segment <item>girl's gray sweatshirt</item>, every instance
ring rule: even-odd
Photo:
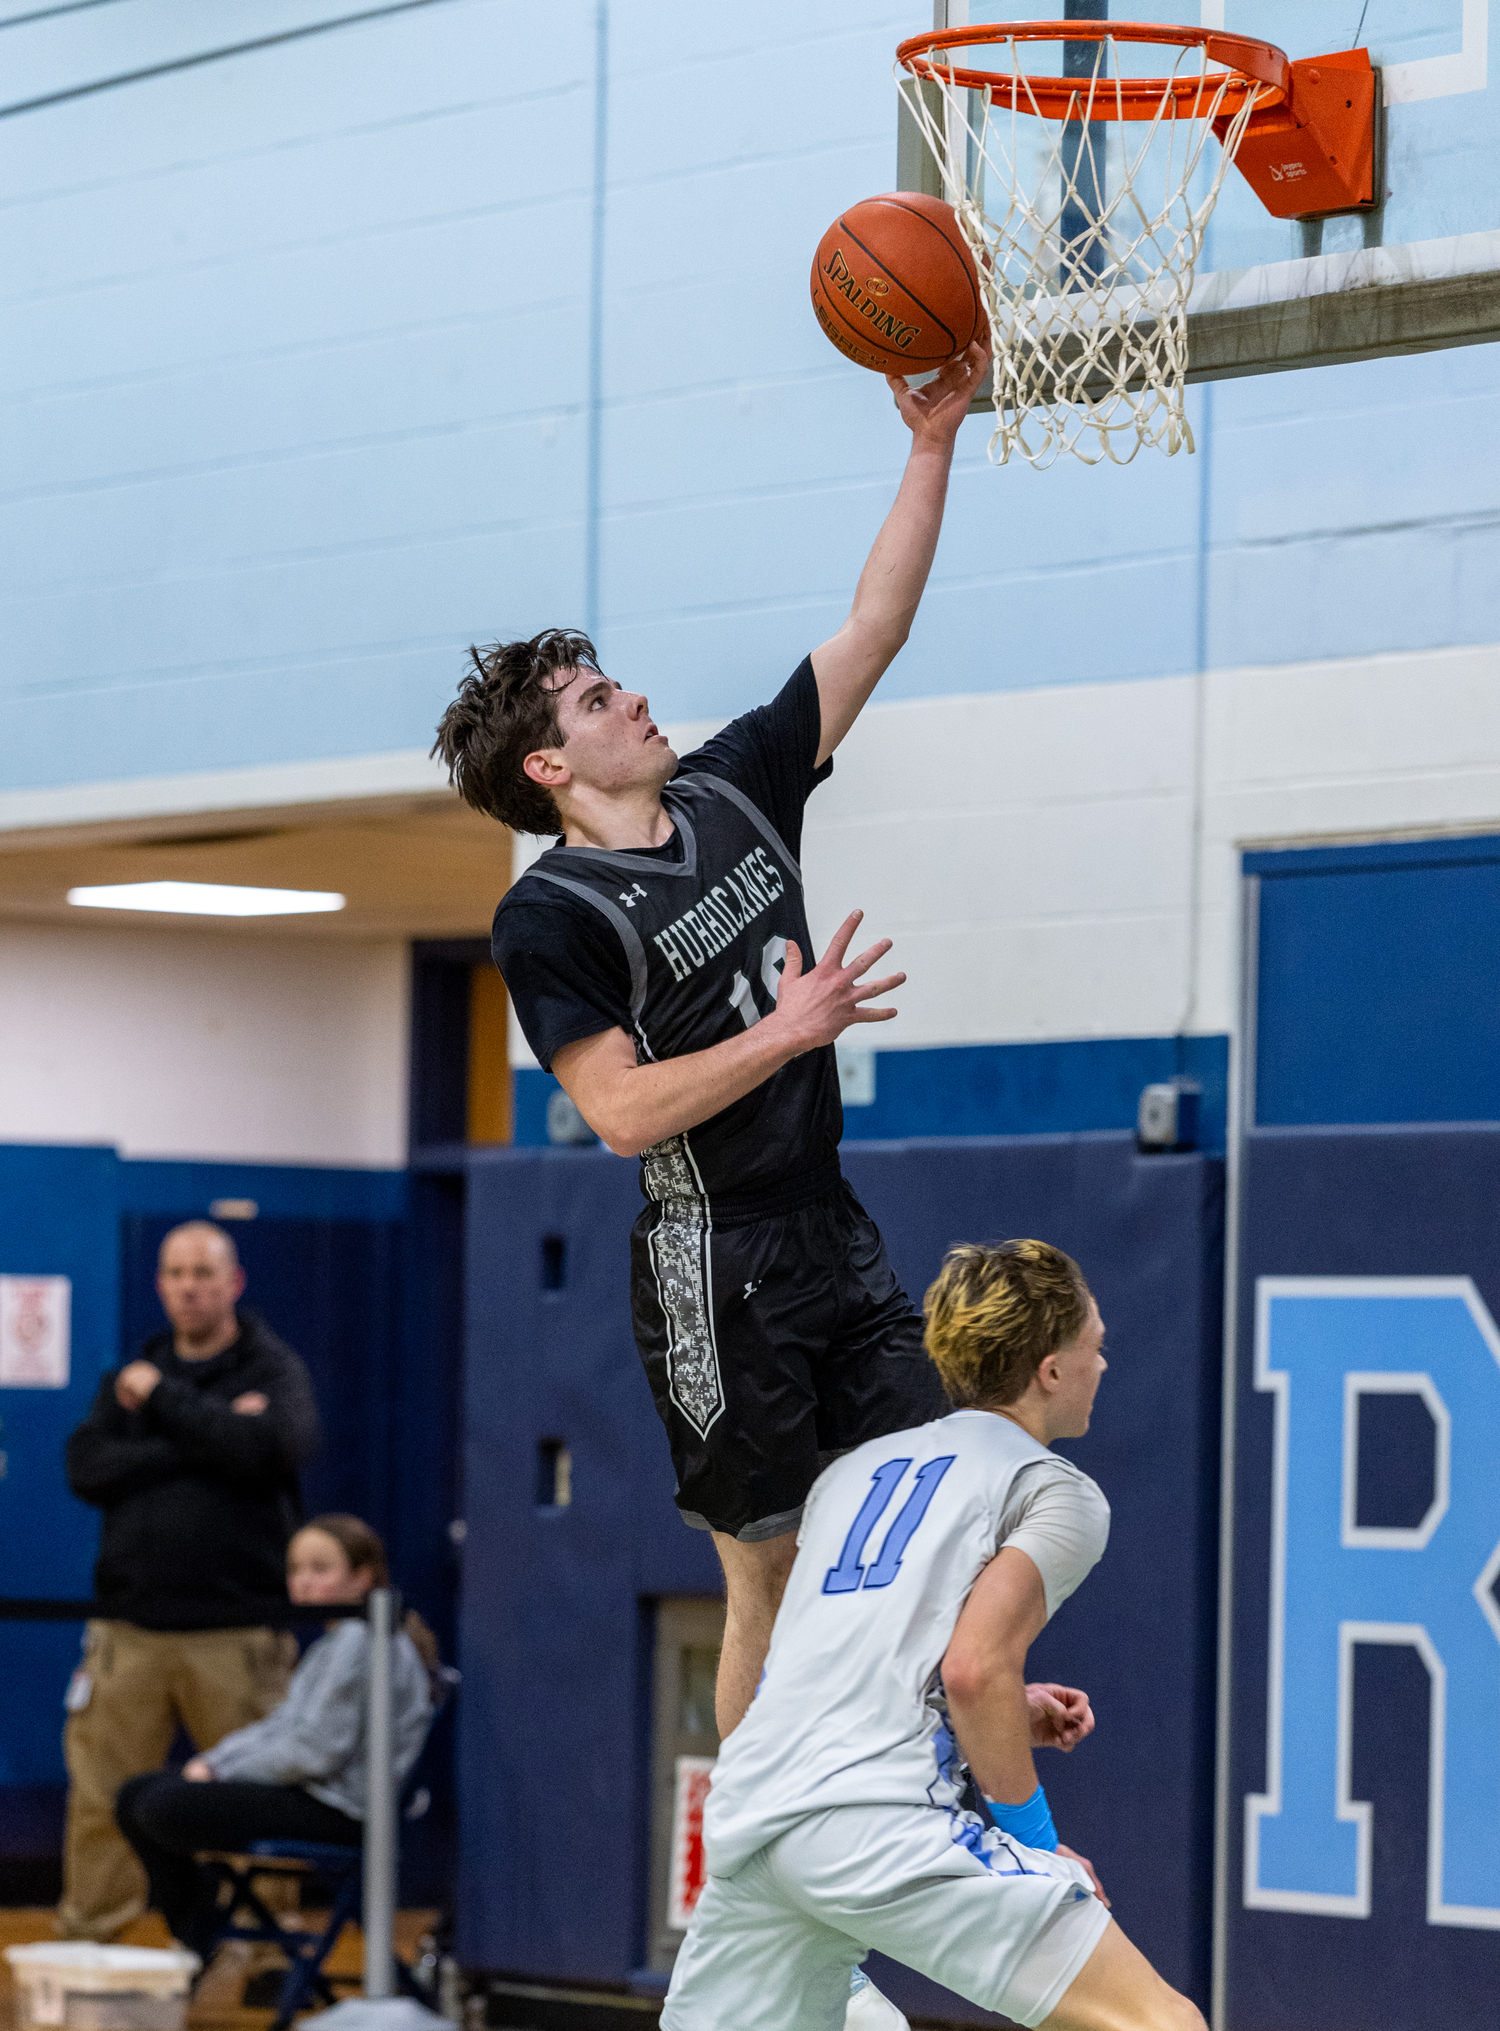
[[[284,1701],[266,1718],[231,1733],[203,1755],[217,1778],[301,1786],[314,1797],[355,1819],[365,1817],[367,1793],[365,1755],[369,1636],[363,1620],[343,1620],[309,1647],[293,1674]],[[422,1748],[431,1715],[430,1679],[412,1640],[402,1631],[394,1636],[392,1665],[394,1772],[399,1787]]]

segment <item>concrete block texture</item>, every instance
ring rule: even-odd
[[[752,704],[838,623],[901,472],[906,437],[883,383],[832,352],[806,304],[810,250],[839,207],[894,181],[893,47],[912,22],[887,0],[733,10],[566,0],[541,12],[512,0],[454,0],[303,36],[324,14],[307,0],[245,0],[230,29],[179,0],[137,0],[126,16],[102,7],[8,27],[7,102],[32,108],[0,123],[0,412],[4,585],[0,590],[0,792],[423,750],[470,641],[563,623],[594,626],[609,667],[671,720],[723,718]],[[1485,348],[1191,390],[1198,456],[1047,473],[989,467],[983,417],[964,426],[939,555],[910,646],[886,679],[885,699],[949,697],[1150,682],[1192,670],[1294,665],[1500,641],[1492,538],[1499,509],[1500,361]],[[1208,262],[1285,256],[1281,241],[1239,245],[1232,207]]]

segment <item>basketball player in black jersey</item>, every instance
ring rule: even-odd
[[[640,1157],[646,1206],[633,1231],[632,1316],[637,1341],[670,1442],[684,1519],[713,1533],[727,1582],[726,1634],[716,1697],[721,1736],[741,1720],[758,1682],[806,1493],[829,1454],[946,1413],[946,1399],[923,1349],[922,1322],[894,1277],[877,1231],[839,1174],[841,1114],[833,1041],[852,1024],[889,1021],[895,1008],[870,1005],[906,976],[868,977],[890,940],[845,959],[861,916],[852,914],[813,967],[798,860],[803,806],[877,682],[906,639],[935,554],[956,434],[989,359],[977,344],[920,391],[889,382],[913,441],[899,493],[870,553],[844,626],[800,665],[780,694],[680,761],[650,718],[647,701],[603,676],[587,637],[556,630],[479,653],[435,743],[467,803],[523,832],[561,836],[500,902],[492,947],[527,1039],[611,1150]]]

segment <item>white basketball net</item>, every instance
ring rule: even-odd
[[[1160,49],[1171,74],[1153,119],[1130,121],[1115,116],[1121,104],[1114,38],[1099,40],[1092,75],[1078,78],[1064,118],[1042,112],[1025,75],[1028,59],[1035,69],[1038,44],[1007,38],[984,48],[985,69],[1017,79],[1001,99],[956,83],[935,55],[921,81],[898,66],[897,83],[938,169],[976,263],[992,330],[995,425],[988,456],[1002,464],[1015,452],[1040,469],[1069,452],[1087,463],[1128,463],[1143,444],[1172,453],[1194,444],[1184,409],[1188,301],[1207,223],[1257,100],[1253,88],[1238,98],[1239,74],[1210,67],[1202,48]],[[1203,158],[1214,120],[1229,119],[1217,162]],[[1179,81],[1198,86],[1185,110],[1169,86]]]

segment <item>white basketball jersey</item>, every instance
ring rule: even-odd
[[[705,1857],[713,1874],[729,1875],[801,1816],[837,1805],[907,1804],[956,1810],[966,1776],[947,1724],[938,1666],[978,1575],[1004,1542],[1014,1543],[1035,1559],[1044,1581],[1049,1616],[1099,1559],[1108,1534],[1109,1507],[1094,1482],[1006,1418],[987,1411],[969,1410],[866,1444],[834,1463],[817,1481],[806,1504],[795,1565],[777,1619],[763,1679],[749,1713],[721,1750],[704,1819]],[[1050,1527],[1043,1528],[1041,1511],[1051,1504]]]

